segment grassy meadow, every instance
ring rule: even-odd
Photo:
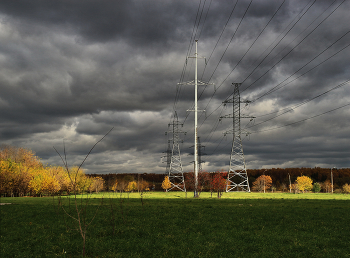
[[[78,196],[78,205],[87,209],[81,212],[87,224],[95,216],[87,230],[86,243],[86,257],[350,257],[350,195],[336,194],[318,194],[310,193],[300,194],[278,193],[224,193],[221,199],[216,199],[216,194],[202,193],[200,198],[194,199],[190,193],[174,192],[149,192],[140,197],[138,193],[122,194],[106,193]],[[82,238],[75,229],[77,222],[64,213],[62,207],[71,215],[75,216],[74,196],[60,198],[63,206],[58,205],[58,197],[40,197],[1,198],[0,202],[12,204],[0,206],[1,217],[0,226],[0,257],[82,257]]]

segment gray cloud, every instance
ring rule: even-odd
[[[180,122],[185,122],[182,130],[187,132],[181,147],[184,170],[191,170],[193,135],[193,113],[185,111],[192,108],[194,96],[193,86],[179,86],[178,99],[174,106],[176,90],[185,61],[192,32],[199,38],[199,55],[207,57],[207,65],[199,59],[199,73],[203,80],[210,80],[215,86],[200,87],[199,109],[207,109],[199,118],[199,135],[206,151],[204,170],[228,169],[232,135],[223,136],[225,131],[231,128],[232,120],[226,118],[219,123],[219,117],[232,112],[232,105],[223,106],[222,102],[233,93],[232,82],[242,82],[241,99],[256,100],[241,112],[257,116],[254,123],[242,118],[242,128],[247,127],[251,135],[242,134],[248,168],[272,167],[327,166],[349,167],[349,106],[314,118],[309,118],[349,103],[349,83],[282,115],[283,111],[320,94],[348,80],[350,71],[348,59],[350,55],[348,26],[350,3],[340,1],[318,1],[314,3],[302,1],[253,1],[246,13],[250,1],[239,1],[232,13],[235,1],[212,1],[209,9],[209,0],[204,7],[198,28],[193,30],[198,7],[197,1],[37,1],[0,1],[0,64],[0,133],[3,143],[32,148],[47,164],[62,164],[53,146],[63,151],[63,140],[69,156],[69,164],[79,164],[93,145],[114,126],[113,130],[94,150],[84,167],[91,173],[128,172],[164,172],[166,164],[161,162],[170,135],[164,136],[175,106]],[[188,59],[183,81],[194,80],[193,59]],[[194,56],[193,42],[189,55]],[[280,89],[269,93],[274,87]],[[277,10],[273,19],[266,25]],[[263,115],[279,111],[268,116]]]

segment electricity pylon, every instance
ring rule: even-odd
[[[167,163],[166,170],[165,174],[168,175],[169,173],[170,168],[171,160],[172,153],[171,140],[168,140],[168,146],[167,151],[166,151],[162,153],[166,153],[166,161]]]
[[[233,113],[225,116],[220,117],[220,119],[225,118],[233,118],[233,129],[224,134],[232,133],[233,135],[232,147],[230,159],[230,166],[228,174],[226,188],[226,192],[235,191],[233,190],[250,192],[250,190],[246,168],[241,137],[241,127],[240,122],[241,118],[248,118],[252,119],[256,117],[241,115],[240,106],[241,103],[245,103],[247,104],[251,101],[241,101],[240,98],[239,87],[242,83],[233,83],[234,87],[234,91],[232,99],[225,100],[223,103],[225,104],[229,103],[233,103]]]
[[[179,135],[181,133],[186,133],[179,130],[179,125],[183,126],[184,125],[179,123],[178,118],[176,111],[175,110],[173,123],[168,125],[168,127],[172,126],[172,130],[168,132],[172,134],[172,140],[168,141],[167,162],[167,167],[166,172],[170,180],[171,186],[167,191],[174,190],[172,189],[177,189],[182,191],[186,191],[185,183],[184,179],[180,153],[180,149],[179,142],[180,144]],[[170,152],[170,141],[172,142],[172,147]]]
[[[195,101],[194,110],[187,110],[190,111],[194,111],[195,115],[194,128],[194,176],[195,180],[194,193],[194,197],[199,197],[198,190],[198,167],[199,169],[198,162],[198,128],[198,99],[197,94],[198,96],[198,89],[197,91],[198,86],[213,84],[211,83],[206,83],[199,80],[198,79],[198,58],[204,58],[202,57],[198,57],[198,53],[197,46],[198,40],[195,40],[195,55],[186,58],[194,58],[195,60],[195,77],[194,81],[187,82],[183,83],[179,83],[177,84],[186,85],[194,85],[195,87]]]
[[[198,139],[198,158],[199,172],[202,172],[202,163],[206,162],[202,160],[202,156],[207,154],[205,153],[203,153],[202,148],[205,148],[205,146],[201,145],[200,138],[199,136]]]
[[[197,143],[198,153],[198,169],[199,173],[202,172],[202,163],[206,162],[202,160],[202,156],[204,155],[208,155],[205,153],[203,153],[202,148],[205,148],[205,146],[201,145],[200,138],[199,136],[197,141],[198,145]],[[189,153],[192,155],[194,155],[194,153]],[[191,146],[191,148],[193,147],[195,146]]]

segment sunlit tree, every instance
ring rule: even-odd
[[[343,192],[349,194],[350,192],[350,185],[348,184],[344,184],[342,188],[343,188]]]
[[[313,183],[312,179],[306,176],[300,176],[299,178],[298,176],[296,182],[298,186],[298,189],[304,193],[306,189],[307,190],[312,190],[313,186],[312,183]]]
[[[104,186],[104,179],[101,177],[93,177],[95,178],[91,178],[91,183],[89,187],[89,189],[90,193],[94,191],[97,193],[103,190]]]
[[[130,182],[129,182],[125,190],[125,191],[130,192],[136,191],[137,189],[137,183],[136,181],[132,181]]]
[[[150,183],[145,180],[140,180],[142,181],[138,182],[138,190],[142,192],[143,191],[149,191]]]
[[[262,191],[264,192],[269,189],[271,188],[272,184],[272,178],[270,176],[266,175],[260,175],[253,183],[253,185],[252,190],[262,192]]]
[[[168,176],[166,176],[163,181],[161,187],[166,191],[171,188],[171,183]]]
[[[60,186],[58,182],[55,177],[51,176],[48,171],[44,168],[39,168],[31,170],[32,178],[29,183],[29,186],[31,190],[35,195],[50,194],[56,193],[60,188]]]
[[[112,185],[111,190],[115,192],[116,190],[117,192],[118,187],[117,189],[118,185],[118,181],[116,179]]]

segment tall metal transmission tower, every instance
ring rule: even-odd
[[[202,163],[206,162],[202,160],[202,155],[208,155],[201,150],[206,147],[202,145],[200,139],[200,137],[198,137],[197,144],[198,142],[197,146],[198,150],[198,169],[199,173],[202,172]],[[194,155],[194,153],[189,153],[192,155]],[[193,147],[195,146],[190,146]]]
[[[198,110],[198,96],[197,98],[198,92],[198,85],[207,85],[211,83],[206,83],[198,80],[198,58],[204,58],[202,57],[198,57],[198,53],[197,46],[198,40],[195,40],[195,55],[186,58],[194,58],[195,60],[195,77],[194,81],[187,82],[183,83],[179,83],[179,84],[186,85],[194,85],[195,87],[195,101],[194,110],[188,110],[190,111],[194,111],[195,115],[194,128],[194,174],[195,180],[194,193],[194,197],[199,197],[198,190],[198,167],[199,169],[198,162]]]
[[[166,151],[162,153],[166,153],[166,161],[167,163],[166,170],[165,174],[168,175],[169,173],[170,168],[171,160],[172,153],[171,140],[168,140],[168,146],[167,151]]]
[[[168,127],[172,126],[172,130],[167,132],[172,133],[172,140],[168,140],[167,161],[167,167],[166,172],[170,180],[171,186],[167,191],[175,189],[183,191],[186,191],[185,183],[184,179],[180,153],[180,148],[179,143],[180,145],[179,134],[182,133],[186,133],[179,130],[179,126],[183,126],[184,125],[179,123],[178,118],[176,111],[175,110],[173,123],[169,124]],[[172,148],[170,149],[171,143],[172,141]]]
[[[241,127],[240,122],[241,118],[250,118],[252,119],[256,117],[246,116],[241,114],[240,104],[245,103],[247,104],[251,101],[241,101],[240,98],[239,88],[242,83],[233,83],[234,87],[234,92],[232,98],[224,101],[223,103],[233,103],[233,113],[219,118],[233,118],[233,129],[224,134],[230,133],[234,134],[233,135],[232,147],[230,159],[230,166],[227,179],[226,192],[233,191],[243,191],[250,192],[250,190],[246,168],[245,160],[243,152],[243,149],[241,137]]]
[[[206,147],[202,145],[200,139],[200,137],[198,137],[198,163],[199,169],[198,167],[199,172],[202,172],[202,163],[206,162],[202,160],[202,156],[207,154],[205,153],[203,153],[202,149]]]

